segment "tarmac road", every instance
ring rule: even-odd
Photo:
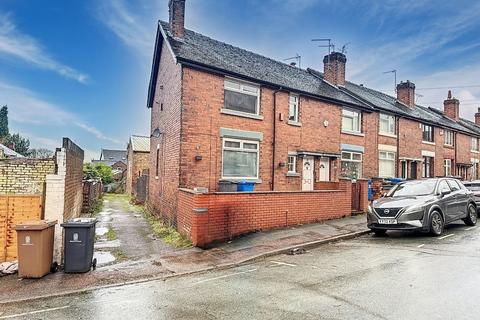
[[[281,255],[268,258],[262,261],[229,269],[175,278],[165,281],[156,281],[101,290],[80,294],[0,306],[0,319],[226,319],[450,319],[478,319],[480,312],[478,297],[480,293],[480,227],[468,227],[460,223],[447,227],[443,236],[436,238],[414,233],[391,232],[385,237],[376,237],[370,234],[351,240],[325,245],[301,255]]]

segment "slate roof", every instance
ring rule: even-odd
[[[130,138],[130,143],[134,152],[150,152],[150,138],[145,136],[141,136],[133,135]]]
[[[0,144],[0,149],[2,149],[4,154],[7,158],[24,158],[24,156],[13,150],[9,148],[2,144]]]
[[[210,38],[190,30],[186,30],[185,37],[181,39],[172,37],[168,22],[159,21],[159,30],[162,29],[175,56],[179,62],[206,67],[216,71],[270,85],[297,92],[315,96],[320,99],[334,101],[367,109],[371,109],[371,107],[319,79],[307,71],[225,43]],[[152,79],[156,77],[158,67],[155,62],[160,54],[162,39],[157,35],[156,51],[152,71]],[[150,83],[148,107],[153,105],[153,95],[152,91],[155,87]]]
[[[250,80],[258,83],[280,87],[284,89],[308,95],[314,96],[319,99],[328,101],[343,105],[358,107],[368,111],[379,111],[388,112],[408,118],[472,135],[480,136],[480,127],[465,119],[456,122],[444,116],[440,110],[417,105],[414,109],[408,107],[390,95],[347,81],[344,87],[334,87],[323,80],[323,73],[312,69],[304,70],[216,40],[187,29],[185,31],[185,36],[181,39],[172,37],[168,22],[159,21],[147,103],[147,107],[152,107],[163,41],[165,37],[178,62],[184,64]]]
[[[126,164],[127,162],[127,151],[125,150],[120,150],[102,149],[101,152],[100,161],[98,162],[103,162],[111,166],[117,162],[120,161]]]
[[[419,121],[421,122],[428,123],[473,135],[480,135],[480,128],[474,124],[471,126],[466,126],[460,122],[456,122],[445,116],[441,110],[429,107],[425,107],[417,104],[414,108],[410,108],[399,102],[396,98],[381,92],[346,81],[345,90],[346,90],[373,105],[377,110],[389,112]]]

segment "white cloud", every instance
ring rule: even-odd
[[[27,89],[13,85],[0,81],[0,101],[9,105],[9,118],[13,121],[22,124],[27,124],[47,126],[62,126],[73,125],[93,135],[97,138],[101,140],[112,142],[116,144],[121,144],[122,142],[116,139],[108,137],[98,129],[85,122],[79,115],[66,111],[61,107],[46,101]]]
[[[72,79],[84,84],[89,80],[87,75],[76,70],[57,61],[47,53],[40,43],[34,38],[19,31],[16,25],[14,24],[9,15],[3,14],[0,13],[0,55],[4,55],[22,60],[39,68],[55,72],[66,78]]]
[[[148,2],[143,0],[135,1],[135,5],[130,6],[123,0],[101,0],[96,11],[98,19],[110,29],[123,43],[136,51],[144,57],[151,57],[153,53],[153,49],[156,31],[156,22],[160,13],[162,8],[167,8],[167,4],[164,0],[160,3],[156,2]]]

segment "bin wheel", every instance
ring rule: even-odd
[[[52,273],[56,273],[58,270],[58,264],[57,262],[53,262],[51,265],[50,272]]]
[[[97,265],[97,260],[95,257],[92,261],[92,266],[93,270],[95,270]]]

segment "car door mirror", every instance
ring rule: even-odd
[[[443,197],[451,193],[451,190],[442,190],[440,194],[442,197]]]

